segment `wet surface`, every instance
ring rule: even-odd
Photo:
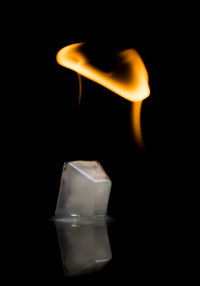
[[[24,217],[20,216],[18,220],[17,231],[13,231],[13,253],[15,260],[14,274],[17,281],[21,281],[24,285],[32,281],[44,281],[47,283],[53,282],[59,285],[73,285],[74,282],[91,282],[98,278],[97,283],[111,279],[114,282],[121,281],[146,282],[151,282],[157,280],[163,267],[160,263],[160,255],[163,256],[166,246],[162,245],[163,234],[160,226],[155,224],[150,218],[137,220],[129,217],[113,221],[106,225],[94,226],[85,226],[71,225],[64,223],[57,223],[56,225],[50,220],[44,216],[32,217]]]
[[[108,236],[106,223],[90,225],[92,224],[88,224],[70,223],[55,221],[55,225],[57,233],[58,239],[62,261],[65,276],[75,276],[93,272],[101,270],[112,258],[112,255]]]

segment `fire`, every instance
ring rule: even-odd
[[[134,136],[136,141],[140,147],[143,147],[143,142],[141,128],[141,122],[140,118],[142,103],[142,101],[150,95],[150,90],[148,82],[148,74],[144,64],[139,54],[133,49],[128,49],[117,53],[116,57],[118,61],[117,65],[113,67],[112,71],[106,72],[93,65],[88,57],[84,53],[82,50],[84,43],[76,43],[63,48],[57,54],[57,62],[61,65],[74,71],[77,72],[79,79],[80,92],[79,93],[79,102],[80,104],[82,87],[81,82],[81,75],[103,86],[122,97],[132,102],[132,117]],[[122,74],[121,68],[125,67],[124,66],[128,67],[128,74]]]

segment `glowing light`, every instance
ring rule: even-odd
[[[82,95],[82,82],[81,75],[80,74],[76,74],[78,75],[79,87],[79,94],[78,105],[80,106]]]
[[[106,72],[95,66],[86,55],[81,48],[84,46],[84,43],[76,43],[63,48],[57,54],[57,62],[61,65],[74,71],[77,72],[79,80],[79,103],[80,105],[82,89],[81,76],[83,76],[103,86],[129,101],[133,102],[132,113],[132,117],[134,136],[136,141],[141,148],[143,145],[140,115],[141,113],[142,101],[150,95],[150,90],[148,82],[148,74],[144,64],[139,54],[133,49],[128,49],[117,53],[116,57],[118,60],[117,66],[116,64],[110,72]],[[123,74],[122,69],[118,68],[128,66],[128,74]]]
[[[138,101],[140,102],[136,102],[132,103],[132,121],[133,131],[133,135],[135,139],[135,140],[140,147],[141,148],[143,149],[144,148],[144,144],[143,139],[141,127],[141,114],[142,102],[144,101]]]

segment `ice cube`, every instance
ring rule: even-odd
[[[111,181],[101,166],[99,162],[95,161],[72,161],[64,164],[62,174],[60,187],[58,199],[55,214],[56,217],[77,217],[75,216],[84,217],[89,217],[102,215],[106,215],[111,186]]]
[[[79,225],[62,222],[55,221],[58,238],[64,271],[66,276],[73,276],[92,272],[97,271],[103,268],[112,258],[112,254],[109,241],[106,224],[100,225]]]

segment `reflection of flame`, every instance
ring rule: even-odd
[[[61,65],[74,71],[78,73],[79,79],[80,90],[79,97],[79,104],[81,97],[81,75],[105,87],[124,98],[132,102],[133,102],[132,115],[133,126],[134,134],[136,141],[141,148],[143,144],[140,122],[140,115],[141,111],[142,101],[150,95],[150,89],[148,83],[148,74],[144,64],[138,53],[132,49],[128,49],[120,52],[116,55],[118,62],[116,66],[110,71],[106,72],[93,65],[88,57],[84,53],[82,50],[84,43],[79,43],[77,44],[73,44],[62,49],[58,52],[57,57],[57,62]],[[123,67],[128,68],[128,73],[122,73]]]

